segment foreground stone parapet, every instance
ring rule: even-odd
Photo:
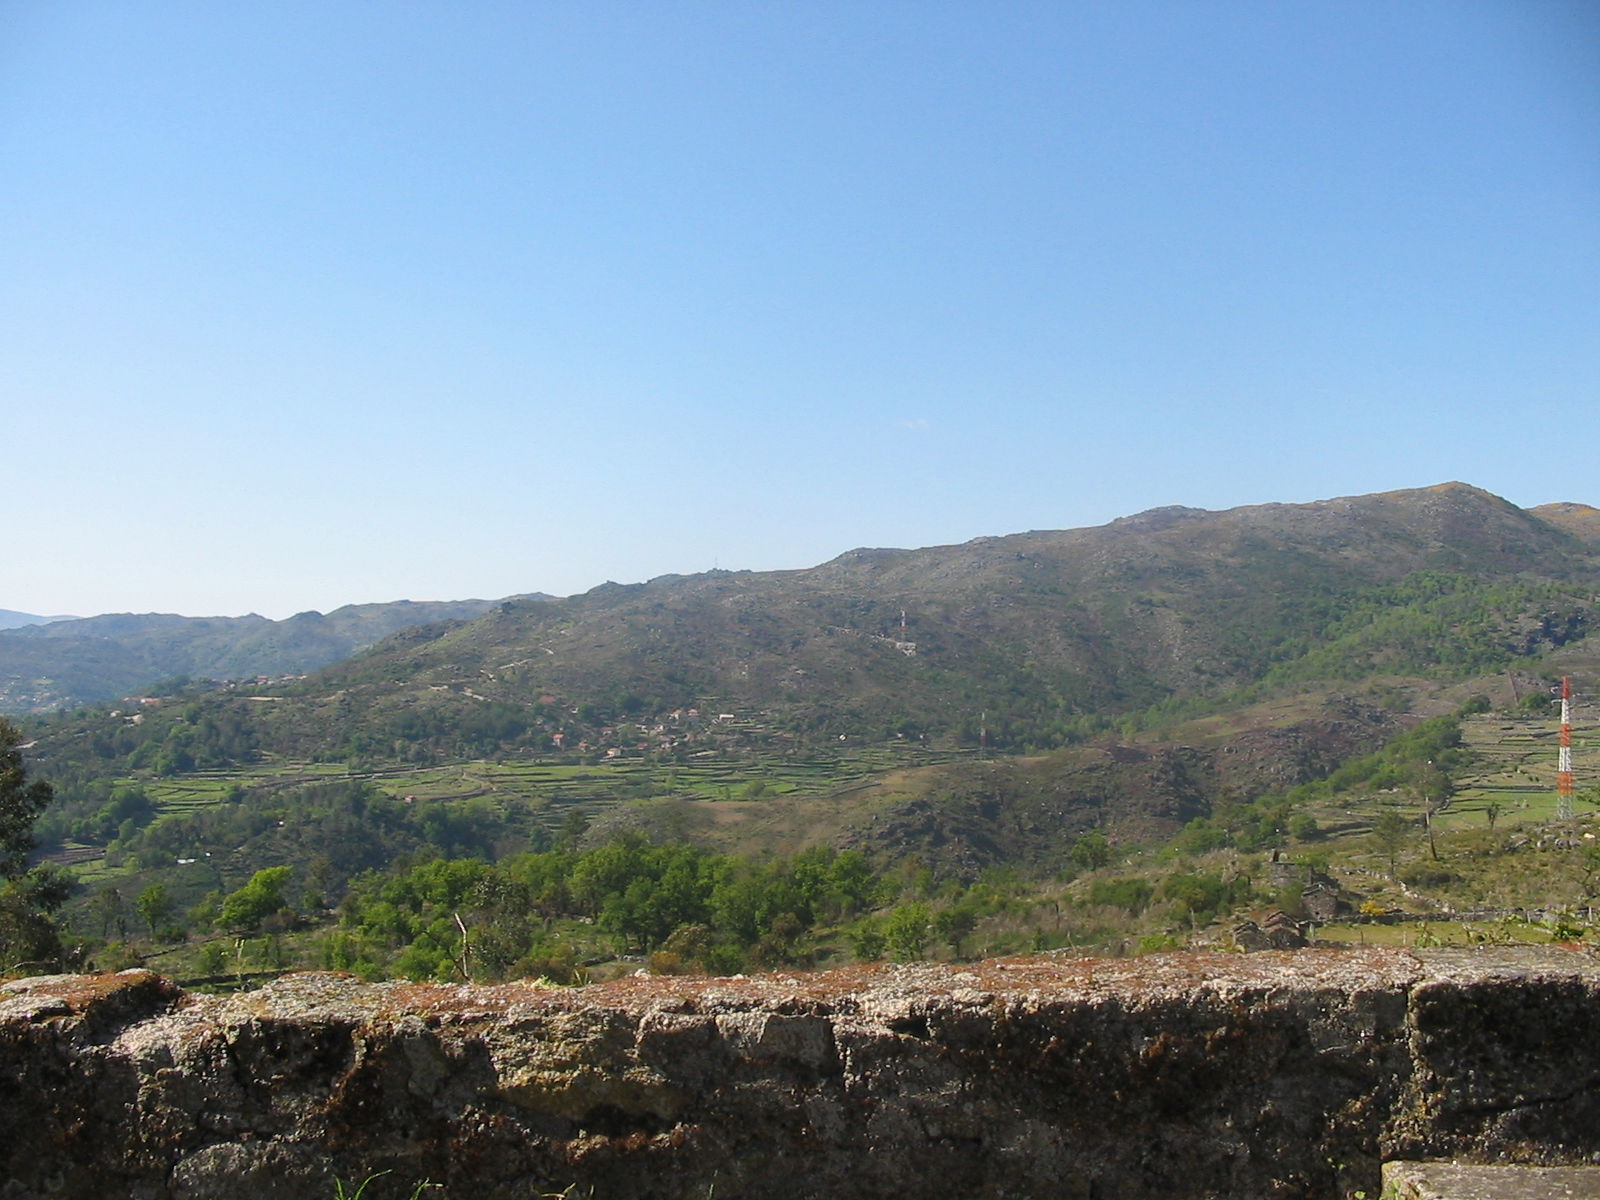
[[[1600,1166],[1578,1167],[1543,1167],[1520,1165],[1467,1165],[1452,1163],[1415,1163],[1396,1161],[1384,1165],[1383,1200],[1600,1200]]]
[[[733,979],[634,978],[581,989],[368,984],[347,976],[303,973],[233,997],[187,994],[149,973],[28,979],[0,987],[0,1197],[316,1199],[378,1172],[366,1200],[408,1195],[425,1179],[453,1200],[508,1200],[564,1191],[601,1197],[1064,1197],[1079,1200],[1377,1196],[1381,1162],[1388,1158],[1580,1163],[1600,1149],[1600,963],[1568,950],[1477,951],[1306,951],[1245,956],[1176,954],[1129,960],[1031,958],[958,966],[912,965]]]

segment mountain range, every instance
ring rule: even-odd
[[[832,739],[903,739],[1014,750],[1066,745],[1138,715],[1225,710],[1276,693],[1370,686],[1374,678],[1421,680],[1428,688],[1522,664],[1584,637],[1593,622],[1600,575],[1600,510],[1572,503],[1524,510],[1477,488],[1455,484],[1300,504],[1272,504],[1219,511],[1164,507],[1089,529],[1023,533],[913,550],[856,549],[808,570],[669,575],[636,585],[605,584],[582,595],[440,605],[365,606],[285,621],[107,617],[0,633],[0,680],[11,709],[106,699],[170,674],[218,678],[321,671],[275,691],[272,706],[216,699],[263,749],[306,757],[404,753],[416,759],[571,747],[627,721],[656,725],[690,710],[728,717],[795,744]]]
[[[546,730],[584,712],[587,726],[696,707],[761,719],[798,737],[943,737],[1016,749],[1065,743],[1105,718],[1181,702],[1222,702],[1243,688],[1390,675],[1454,676],[1500,667],[1580,637],[1590,626],[1600,563],[1592,510],[1570,505],[1527,512],[1476,488],[1447,486],[1295,505],[1268,505],[1222,511],[1163,508],[1090,529],[1025,533],[915,550],[857,549],[809,570],[668,576],[631,586],[608,584],[571,599],[505,601],[471,622],[406,630],[318,676],[300,701],[361,711],[381,726],[405,710],[405,726],[495,702],[523,711],[547,709]]]
[[[433,621],[472,618],[490,609],[492,601],[469,601],[348,605],[328,614],[306,612],[278,622],[260,616],[195,618],[168,614],[110,614],[87,618],[39,618],[0,609],[0,712],[39,712],[105,702],[136,694],[173,678],[235,679],[302,673],[334,663],[398,630]]]
[[[45,616],[6,609],[0,609],[0,630],[12,629],[25,626],[45,624],[62,621],[68,621],[78,619],[70,616]]]

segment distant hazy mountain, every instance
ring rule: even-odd
[[[0,712],[42,711],[115,700],[177,676],[223,680],[303,673],[337,662],[401,629],[437,622],[471,619],[494,607],[494,601],[467,600],[454,602],[401,602],[345,606],[326,615],[309,611],[278,622],[256,615],[233,618],[196,618],[165,614],[116,614],[24,624],[0,630]]]
[[[69,616],[43,616],[5,609],[0,609],[0,630],[4,630],[27,626],[45,624],[62,621],[68,621],[77,619]]]

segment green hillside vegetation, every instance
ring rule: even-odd
[[[1317,604],[1314,625],[1307,604],[1273,628],[1254,622],[1248,605],[1214,624],[1214,640],[1244,682],[1227,688],[1168,685],[1160,698],[1130,694],[1126,702],[1069,703],[1061,686],[981,657],[966,675],[945,668],[918,675],[912,657],[872,665],[890,677],[866,691],[845,689],[815,704],[800,705],[782,688],[745,706],[727,704],[732,720],[721,722],[726,697],[682,692],[614,691],[601,671],[587,690],[557,694],[535,685],[525,697],[481,681],[413,684],[419,673],[391,641],[383,651],[298,684],[242,696],[231,690],[144,712],[136,726],[125,712],[121,724],[79,712],[41,730],[88,743],[63,757],[60,770],[152,770],[158,774],[246,767],[267,756],[371,768],[393,763],[432,764],[469,758],[558,754],[593,763],[613,754],[657,760],[730,747],[767,756],[794,756],[841,737],[869,744],[900,740],[944,750],[985,749],[1025,753],[1081,743],[1110,731],[1129,732],[1184,716],[1224,711],[1275,696],[1292,696],[1309,685],[1364,680],[1376,675],[1420,676],[1439,685],[1530,659],[1584,636],[1593,602],[1569,586],[1535,582],[1479,583],[1426,571],[1388,587],[1355,589]],[[349,673],[371,676],[379,659],[394,681],[353,684]],[[892,698],[900,706],[891,714],[866,715]],[[465,638],[479,622],[445,636]],[[1250,647],[1251,662],[1229,647]],[[430,640],[430,656],[448,649]]]
[[[152,820],[121,843],[72,907],[68,923],[103,966],[141,958],[182,975],[212,977],[309,965],[422,978],[494,979],[533,974],[564,983],[622,969],[721,971],[835,963],[861,957],[963,957],[1056,948],[1109,952],[1169,947],[1198,939],[1225,944],[1236,916],[1297,904],[1266,869],[1269,850],[1336,876],[1352,892],[1352,911],[1388,921],[1325,927],[1320,937],[1373,941],[1540,939],[1583,932],[1600,877],[1600,856],[1590,851],[1594,804],[1585,797],[1578,820],[1561,836],[1551,833],[1549,792],[1488,816],[1481,802],[1501,780],[1481,776],[1489,732],[1510,724],[1527,739],[1548,716],[1476,711],[1430,719],[1320,781],[1215,807],[1167,836],[1138,841],[1109,836],[1098,826],[1062,833],[1065,850],[1042,870],[992,864],[967,875],[948,869],[935,841],[918,854],[818,845],[793,854],[729,853],[588,819],[583,805],[568,807],[560,829],[518,828],[483,797],[454,802],[395,799],[366,781],[283,788],[270,806],[238,795]],[[1049,761],[958,763],[889,776],[922,794],[897,803],[936,805],[942,796],[992,788],[1008,772],[1016,789],[1038,784]],[[764,809],[800,801],[765,793],[752,799],[684,799],[758,822]],[[275,908],[235,901],[265,873],[278,872]],[[168,900],[158,920],[144,920],[136,904],[155,887]],[[1442,907],[1500,910],[1482,919],[1437,921]],[[1445,801],[1431,848],[1422,817]],[[124,795],[117,802],[138,822],[143,809]]]
[[[148,961],[192,978],[314,965],[432,978],[544,974],[563,981],[621,969],[713,970],[1066,948],[1111,952],[1230,939],[1233,921],[1277,908],[1302,916],[1306,880],[1327,879],[1355,924],[1324,927],[1320,936],[1464,938],[1572,932],[1591,896],[1586,803],[1572,826],[1553,827],[1554,739],[1548,695],[1561,674],[1600,680],[1600,652],[1586,643],[1600,570],[1585,509],[1533,515],[1463,486],[1216,513],[1163,509],[1092,530],[1025,534],[917,551],[856,551],[809,571],[710,574],[499,604],[476,620],[407,628],[353,658],[288,684],[191,686],[137,707],[91,708],[29,719],[30,761],[58,794],[36,829],[52,861],[74,869],[82,885],[63,916],[85,962]],[[1497,910],[1486,927],[1440,919],[1466,906]],[[824,878],[841,862],[859,877],[848,898]]]

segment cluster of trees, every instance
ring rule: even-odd
[[[1488,700],[1478,697],[1453,714],[1427,719],[1372,753],[1348,761],[1323,778],[1247,802],[1218,803],[1211,815],[1190,821],[1168,846],[1169,856],[1198,854],[1225,848],[1256,852],[1281,843],[1286,834],[1304,842],[1314,840],[1321,834],[1314,820],[1302,810],[1308,802],[1359,789],[1368,794],[1405,788],[1429,808],[1445,803],[1453,792],[1452,773],[1464,765],[1468,755],[1462,744],[1462,716],[1487,710]]]
[[[1176,870],[1158,879],[1139,877],[1119,877],[1097,878],[1090,883],[1085,898],[1086,906],[1120,910],[1131,916],[1143,914],[1154,905],[1166,904],[1166,922],[1177,928],[1193,928],[1203,926],[1222,914],[1255,898],[1255,882],[1246,874],[1227,875],[1217,870]]]
[[[1452,572],[1422,570],[1393,585],[1362,589],[1345,596],[1336,617],[1311,633],[1298,656],[1268,672],[1268,682],[1356,678],[1381,670],[1459,677],[1500,667],[1529,651],[1542,639],[1556,641],[1565,635],[1550,627],[1586,624],[1589,609],[1557,585],[1533,582],[1486,583]],[[1537,624],[1529,629],[1530,614],[1539,614]]]
[[[34,847],[33,826],[52,798],[50,785],[29,778],[21,756],[22,735],[10,724],[0,719],[0,974],[43,969],[59,964],[63,958],[61,941],[52,916],[66,900],[72,888],[70,878],[47,867],[30,867],[29,856]]]
[[[521,854],[492,865],[480,859],[435,859],[389,875],[374,874],[354,880],[339,907],[339,929],[325,941],[324,965],[374,973],[387,970],[413,977],[494,979],[518,975],[544,975],[570,980],[579,968],[570,929],[573,921],[606,935],[618,953],[655,954],[658,968],[721,971],[808,961],[817,929],[847,922],[879,904],[886,885],[859,852],[813,849],[786,859],[755,863],[681,844],[654,845],[628,834],[584,852],[569,849]]]
[[[505,813],[483,798],[447,803],[425,800],[401,801],[362,781],[340,781],[274,790],[233,789],[222,802],[185,813],[172,813],[159,823],[129,832],[115,844],[120,861],[149,870],[165,867],[180,859],[200,859],[224,852],[234,874],[274,863],[327,861],[330,886],[337,888],[352,874],[379,867],[409,855],[492,855],[500,839],[540,839],[542,833],[522,820],[527,814]]]
[[[128,772],[145,772],[168,777],[196,770],[219,770],[255,761],[261,753],[260,734],[247,706],[214,696],[201,703],[197,692],[216,685],[197,685],[188,703],[138,714],[138,720],[103,709],[85,709],[64,713],[45,723],[45,732],[59,730],[72,750],[50,764],[53,778],[68,791],[74,783],[101,779],[115,763]]]
[[[564,701],[518,703],[487,701],[450,689],[418,695],[403,690],[357,706],[346,696],[317,694],[308,685],[284,690],[281,704],[253,704],[235,693],[215,692],[148,708],[134,716],[105,709],[79,710],[39,719],[40,760],[63,795],[74,796],[114,776],[145,775],[172,777],[194,772],[223,771],[274,756],[300,761],[339,762],[365,772],[389,764],[425,765],[482,758],[573,753],[584,743],[596,755],[602,745],[634,745],[646,739],[643,729],[669,710],[647,707],[647,700],[628,692]],[[695,733],[705,738],[713,728],[702,724]]]
[[[973,949],[972,936],[983,925],[986,952],[1042,949],[1072,941],[1120,941],[1131,926],[1157,921],[1174,933],[1196,928],[1257,897],[1249,872],[1183,867],[1145,878],[1091,875],[1085,887],[1051,896],[1012,872],[991,872],[971,883],[936,882],[926,870],[883,875],[858,852],[818,848],[764,863],[624,834],[583,852],[573,847],[522,854],[493,863],[477,858],[434,858],[356,877],[338,905],[335,918],[307,931],[313,903],[300,899],[288,868],[265,868],[235,892],[213,898],[192,915],[230,939],[257,938],[272,950],[258,961],[279,967],[292,961],[280,939],[300,930],[299,962],[376,977],[488,982],[537,975],[559,982],[581,981],[586,967],[620,953],[659,973],[735,971],[805,965],[848,952],[860,961],[920,959],[942,945],[959,958]],[[1096,873],[1113,857],[1106,839],[1097,831],[1080,838],[1071,855],[1075,866]]]
[[[57,802],[36,821],[35,836],[44,843],[68,841],[102,844],[118,839],[129,839],[155,816],[156,807],[144,788],[103,782],[82,792],[71,806]]]

